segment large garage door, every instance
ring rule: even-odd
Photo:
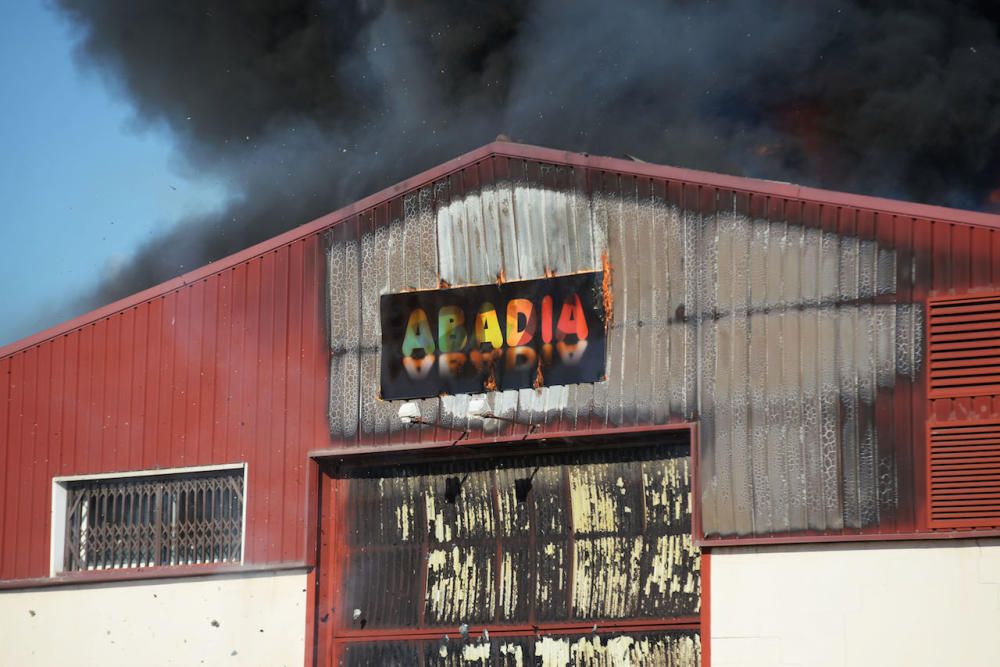
[[[699,557],[691,539],[689,450],[686,431],[682,439],[668,435],[655,442],[554,445],[526,455],[485,457],[481,455],[389,465],[343,465],[329,472],[321,542],[321,593],[318,600],[317,626],[325,659],[343,665],[699,665]]]

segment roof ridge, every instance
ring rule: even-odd
[[[513,142],[499,139],[479,147],[299,226],[173,278],[0,347],[0,358],[7,357],[127,309],[177,290],[333,226],[392,197],[417,189],[479,161],[495,156],[530,160],[659,179],[676,181],[730,190],[774,196],[826,205],[854,208],[900,216],[995,229],[1000,229],[1000,215],[808,187],[784,182],[729,175],[621,158],[594,155]]]

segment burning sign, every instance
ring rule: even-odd
[[[381,398],[388,400],[488,391],[595,382],[603,379],[605,366],[605,319],[601,271],[534,280],[382,295],[380,304],[382,331],[381,360]]]

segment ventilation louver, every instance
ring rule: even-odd
[[[1000,525],[1000,422],[984,421],[983,422],[941,423],[931,425],[929,436],[929,515],[931,528],[970,528]]]
[[[981,296],[932,301],[929,307],[929,367],[930,397],[985,395],[1000,393],[1000,293]]]

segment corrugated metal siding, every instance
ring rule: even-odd
[[[582,667],[613,667],[619,665],[655,665],[659,667],[691,667],[701,664],[701,644],[698,632],[689,630],[637,632],[604,632],[600,634],[537,634],[533,636],[512,635],[465,639],[457,637],[418,641],[353,642],[344,644],[329,664],[346,667],[376,665],[387,667],[408,667],[412,665],[424,665],[428,667],[524,667],[528,665],[578,665]]]
[[[337,471],[337,494],[346,511],[324,518],[325,530],[341,530],[344,536],[321,563],[330,574],[343,570],[341,596],[319,601],[322,607],[336,610],[329,625],[345,632],[365,630],[455,628],[462,624],[530,627],[539,623],[587,623],[626,618],[668,619],[697,617],[700,609],[700,558],[691,536],[689,448],[685,431],[623,448],[608,447],[590,451],[546,452],[525,456],[408,464]]]
[[[4,462],[0,510],[0,579],[47,576],[52,476],[248,462],[247,561],[255,563],[305,560],[305,452],[327,442],[326,406],[328,356],[321,289],[325,276],[320,239],[314,235],[270,251],[261,256],[1,359],[5,400],[0,415]]]
[[[476,157],[366,202],[365,207],[320,220],[297,237],[175,288],[0,358],[6,386],[0,390],[3,484],[0,494],[0,579],[46,574],[50,481],[53,475],[241,461],[250,462],[248,561],[263,562],[304,559],[304,453],[325,447],[451,441],[453,433],[445,429],[403,430],[392,405],[377,402],[378,293],[432,287],[442,278],[454,285],[520,278],[600,268],[605,251],[613,272],[614,322],[609,334],[607,383],[495,393],[493,410],[553,431],[700,420],[704,527],[710,535],[762,535],[792,531],[910,531],[924,524],[925,489],[924,421],[1000,417],[1000,395],[926,401],[922,307],[929,295],[1000,285],[1000,231],[912,217],[924,208],[712,176],[646,177],[678,170],[501,144],[479,151]],[[466,425],[464,398],[422,400],[423,415],[446,426]],[[488,423],[484,434],[501,439],[525,434],[525,426]],[[853,201],[878,203],[881,211],[854,207]]]
[[[607,383],[488,393],[495,413],[552,430],[611,427],[699,421],[703,523],[707,535],[766,535],[800,531],[838,532],[915,530],[922,464],[913,457],[923,429],[924,301],[931,292],[989,284],[997,232],[694,184],[499,157],[481,161],[406,196],[400,217],[386,203],[381,213],[334,232],[330,241],[331,311],[334,322],[345,321],[348,335],[332,329],[334,356],[330,410],[332,440],[343,445],[447,440],[450,432],[442,428],[402,429],[396,417],[397,404],[377,400],[378,295],[412,288],[489,283],[501,273],[507,280],[598,269],[606,253],[613,275],[614,320],[608,335]],[[504,438],[527,430],[511,423],[468,420],[463,396],[420,400],[423,415],[440,424]],[[393,238],[426,238],[425,244],[393,242]],[[421,270],[404,273],[392,269],[408,262]],[[360,286],[346,297],[336,285]]]

